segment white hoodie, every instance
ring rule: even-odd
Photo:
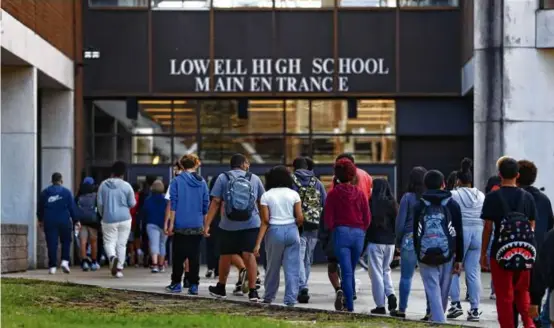
[[[482,226],[485,224],[481,218],[482,207],[484,202],[485,196],[483,193],[476,188],[461,187],[451,191],[452,197],[459,205],[461,209],[462,218],[462,222],[463,226],[471,226],[478,225]]]

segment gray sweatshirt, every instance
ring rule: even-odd
[[[98,211],[102,217],[103,223],[114,223],[131,220],[130,209],[136,205],[135,195],[132,187],[129,183],[119,178],[110,178],[102,182],[98,190],[98,196],[97,203]]]
[[[474,226],[476,225],[483,226],[484,222],[481,218],[481,212],[485,197],[483,193],[476,188],[461,187],[451,191],[452,195],[452,199],[456,201],[459,205],[461,210],[462,216],[462,224],[464,227],[469,226]]]

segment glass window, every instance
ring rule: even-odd
[[[209,10],[210,6],[210,0],[152,0],[152,9],[159,10]]]
[[[239,102],[234,100],[228,101],[215,100],[213,101],[200,101],[200,111],[201,133],[239,133],[243,134],[254,133],[283,133],[283,100],[249,100],[245,108],[240,108]]]
[[[126,132],[130,134],[167,134],[171,133],[171,124],[161,124],[168,119],[171,122],[171,101],[139,101],[136,108],[139,112],[134,113],[127,108],[127,101],[121,100],[102,100],[98,101],[94,101],[95,113],[95,131],[102,134],[101,130],[106,129],[101,122],[97,122],[97,116],[108,116],[117,122],[117,131],[113,130],[109,133],[121,133]],[[104,122],[108,122],[106,119]]]
[[[335,0],[275,0],[275,7],[278,8],[331,8],[335,6]]]
[[[172,150],[171,148],[172,138],[165,136],[143,135],[137,135],[132,138],[132,164],[150,164],[155,165],[160,164],[164,164],[172,162]]]
[[[546,9],[554,9],[554,0],[542,0],[542,4],[541,8]]]
[[[346,152],[355,154],[356,158],[356,163],[395,163],[395,136],[347,136],[343,135],[333,136],[318,136],[314,135],[312,138],[313,154],[314,163],[333,163],[336,157],[340,154]]]
[[[198,144],[195,136],[186,136],[176,135],[173,139],[173,158],[172,162],[176,161],[186,154],[197,153],[198,151]]]
[[[310,133],[310,115],[309,111],[310,105],[310,100],[287,100],[285,108],[286,108],[286,127],[287,133]]]
[[[286,157],[287,165],[291,165],[295,158],[302,156],[306,156],[311,157],[312,152],[310,138],[307,136],[286,136]]]
[[[397,0],[344,0],[339,0],[339,6],[342,7],[397,7]],[[398,0],[399,1],[407,1],[405,0]],[[415,1],[419,1],[421,0],[417,0]]]
[[[148,7],[148,0],[89,0],[89,6],[92,7],[101,7],[105,6],[110,7]]]
[[[117,140],[115,135],[111,135],[107,136],[95,136],[94,140],[93,157],[93,161],[95,165],[112,165],[116,161],[117,155],[116,153],[117,149]]]
[[[405,7],[423,7],[427,6],[442,7],[454,7],[459,5],[459,0],[399,0],[400,2],[400,6]]]
[[[273,0],[213,0],[213,7],[216,8],[273,8]]]
[[[200,157],[204,163],[221,163],[228,164],[232,155],[236,153],[242,153],[249,157],[252,164],[270,164],[283,162],[283,140],[282,136],[265,136],[261,137],[255,136],[239,136],[209,135],[203,135],[200,153]]]

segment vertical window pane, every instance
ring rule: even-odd
[[[397,0],[344,0],[339,0],[339,6],[342,7],[393,7],[393,8],[397,6]],[[398,0],[399,1],[411,1],[409,0]],[[421,1],[419,0],[414,0],[417,1]]]
[[[170,163],[172,159],[171,144],[172,137],[146,135],[142,135],[138,136],[134,136],[132,142],[132,149],[133,151],[132,164],[150,164],[154,165],[161,164]]]
[[[273,4],[272,0],[213,0],[213,4],[214,8],[272,8]]]
[[[148,5],[148,0],[89,0],[89,6],[92,7],[107,6],[128,7],[147,7]]]
[[[115,136],[95,136],[94,141],[94,154],[93,163],[100,166],[105,165],[112,165],[116,158],[117,141]]]
[[[195,101],[188,101],[183,100],[179,101],[173,101],[173,111],[174,133],[177,134],[195,134],[197,131],[197,120],[196,107],[197,105]]]
[[[176,161],[186,154],[197,153],[198,151],[198,146],[197,141],[195,136],[183,136],[175,135],[173,141],[174,151],[173,158],[172,162]]]
[[[309,100],[286,100],[286,127],[287,133],[309,133],[310,125]]]
[[[393,134],[395,131],[395,102],[392,100],[359,100],[357,103],[357,114],[356,118],[351,118],[347,119],[346,131],[350,133],[358,133],[362,134],[366,133],[379,134]],[[343,102],[343,106],[348,106],[347,102]]]
[[[459,2],[458,0],[399,0],[400,6],[405,7],[453,7],[458,6]]]
[[[334,7],[335,0],[275,0],[275,7],[278,8],[330,8]]]
[[[283,163],[283,140],[281,136],[270,137],[270,136],[259,137],[253,136],[233,136],[211,135],[203,135],[200,153],[203,163],[217,163],[228,164],[232,155],[236,153],[243,153],[250,159],[251,164],[270,164]]]
[[[338,100],[316,100],[312,102],[312,129],[313,133],[345,133],[346,131],[347,112],[346,101]]]
[[[313,136],[313,157],[315,162],[320,163],[333,163],[336,157],[340,154],[346,152],[355,154],[356,158],[356,163],[395,163],[395,154],[396,140],[394,136],[352,136],[338,135],[336,136]]]
[[[302,156],[312,157],[311,145],[309,137],[305,136],[286,136],[286,153],[287,165],[291,165],[295,158]]]
[[[152,0],[152,9],[157,10],[209,10],[210,6],[210,0]]]

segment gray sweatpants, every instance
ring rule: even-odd
[[[420,274],[423,281],[424,287],[431,312],[431,322],[446,323],[445,311],[446,311],[448,304],[449,291],[451,286],[452,276],[453,261],[437,266],[430,266],[419,262],[420,270]]]
[[[390,265],[394,256],[394,245],[374,244],[369,242],[367,249],[369,269],[369,273],[371,281],[373,298],[377,308],[385,307],[386,299],[389,296],[394,294],[393,284],[391,276],[391,272]]]

